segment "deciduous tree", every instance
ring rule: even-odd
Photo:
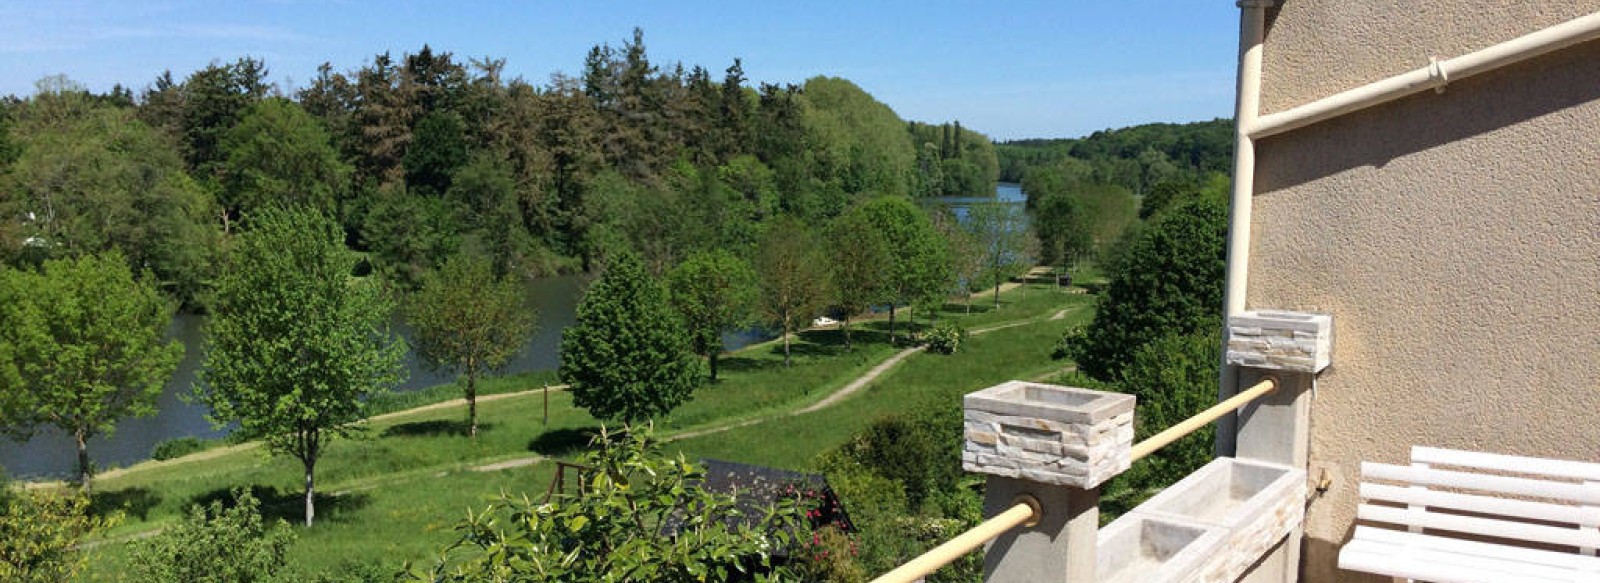
[[[781,333],[783,342],[786,366],[790,364],[790,335],[801,330],[826,300],[828,289],[828,272],[826,261],[812,233],[798,220],[786,217],[780,219],[769,228],[757,252],[756,267],[762,290],[762,311],[767,321]]]
[[[399,385],[405,374],[402,361],[407,345],[387,329],[393,306],[374,282],[349,277],[356,258],[343,247],[343,233],[332,219],[311,211],[268,210],[260,214],[240,240],[233,260],[218,281],[215,306],[205,332],[206,357],[196,395],[211,408],[211,418],[218,425],[236,423],[245,436],[263,438],[271,452],[295,457],[304,467],[305,524],[310,527],[314,518],[314,469],[329,440],[356,432],[351,423],[362,418],[365,399]]]
[[[223,163],[221,201],[231,220],[267,206],[303,207],[327,214],[334,214],[348,190],[351,167],[340,160],[321,124],[297,105],[280,97],[262,101],[248,108],[237,125],[225,133],[222,141]]]
[[[533,331],[536,315],[523,299],[523,288],[517,280],[495,276],[491,263],[484,259],[462,254],[451,258],[438,270],[424,276],[420,289],[410,298],[405,310],[408,323],[415,329],[415,350],[424,363],[432,368],[465,376],[464,394],[468,404],[468,435],[475,437],[477,429],[476,402],[478,376],[502,370],[527,342]]]
[[[708,359],[711,381],[717,380],[718,356],[723,350],[722,333],[752,324],[759,295],[755,273],[747,262],[727,251],[716,250],[695,253],[672,270],[667,277],[672,302],[688,327],[690,343],[694,352]]]
[[[1074,344],[1070,351],[1083,373],[1109,383],[1119,380],[1136,353],[1143,345],[1168,334],[1186,334],[1206,330],[1221,307],[1226,265],[1227,202],[1220,192],[1193,198],[1165,211],[1155,223],[1142,230],[1112,275],[1109,288],[1082,340]]]
[[[14,373],[10,387],[0,377],[0,388],[8,394],[0,400],[0,419],[11,434],[26,436],[39,424],[49,424],[73,436],[76,444],[78,473],[83,491],[89,491],[93,473],[86,442],[94,435],[110,435],[121,418],[155,414],[156,399],[175,370],[184,350],[179,342],[162,340],[174,309],[149,280],[136,281],[119,253],[46,262],[38,273],[0,268],[3,305],[0,309],[0,369]]]
[[[665,414],[691,398],[700,373],[681,320],[669,304],[666,290],[647,273],[640,259],[630,251],[613,256],[604,274],[584,295],[577,307],[576,323],[563,332],[560,351],[561,363],[558,373],[562,381],[569,384],[576,405],[588,409],[596,418],[634,422]]]
[[[874,305],[892,301],[883,271],[892,262],[888,243],[861,206],[856,207],[836,219],[828,228],[825,243],[828,252],[833,305],[842,313],[845,347],[851,346],[850,322],[854,315],[866,311]]]
[[[976,242],[982,256],[986,274],[993,283],[995,308],[1000,308],[1000,287],[1003,282],[1027,269],[1024,253],[1027,234],[1026,219],[1022,205],[995,202],[977,203],[969,207],[966,228]]]

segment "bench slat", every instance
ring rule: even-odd
[[[1419,446],[1413,446],[1411,455],[1414,463],[1434,464],[1544,476],[1574,480],[1600,481],[1600,464],[1556,459],[1517,456]]]
[[[1353,539],[1340,552],[1338,564],[1341,569],[1443,583],[1570,583],[1583,580],[1579,571],[1532,566],[1513,560],[1489,559],[1445,551]]]
[[[1581,525],[1591,525],[1600,524],[1600,508],[1586,508],[1578,506],[1556,504],[1406,487],[1362,482],[1359,487],[1359,496],[1365,500],[1379,500],[1403,504],[1468,511],[1478,513]]]
[[[1593,572],[1600,578],[1600,558],[1560,552],[1430,535],[1413,533],[1369,526],[1357,525],[1351,539],[1398,546],[1405,545],[1476,556],[1568,569],[1577,572]]]
[[[1417,513],[1405,508],[1398,508],[1368,504],[1359,504],[1357,515],[1358,519],[1478,535],[1506,539],[1513,539],[1576,547],[1589,547],[1600,546],[1600,532],[1592,529],[1582,530],[1505,521],[1501,520],[1427,512]]]
[[[1520,496],[1570,501],[1586,505],[1600,505],[1600,488],[1591,488],[1581,484],[1562,483],[1533,479],[1479,474],[1464,472],[1366,462],[1362,462],[1361,469],[1364,481],[1374,479],[1409,483],[1419,485],[1475,490]]]

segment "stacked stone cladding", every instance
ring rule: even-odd
[[[1134,435],[1133,424],[1134,398],[1130,395],[1051,385],[1014,381],[967,395],[964,400],[965,438],[962,467],[967,471],[1027,480],[1040,483],[1090,489],[1128,469],[1130,462],[1129,453]]]

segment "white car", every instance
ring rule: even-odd
[[[826,316],[817,317],[813,322],[813,327],[821,327],[834,326],[839,324],[839,321]]]

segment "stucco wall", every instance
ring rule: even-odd
[[[1393,103],[1259,142],[1248,307],[1329,312],[1335,316],[1334,366],[1320,377],[1313,409],[1311,469],[1329,468],[1336,478],[1331,492],[1311,504],[1307,517],[1304,582],[1367,581],[1335,569],[1336,555],[1352,529],[1360,461],[1405,462],[1412,444],[1600,461],[1600,42],[1591,42],[1489,74],[1452,83],[1443,95],[1427,92]],[[1430,55],[1450,57],[1595,11],[1600,2],[1451,2],[1288,0],[1270,23],[1264,55],[1263,105],[1269,113],[1420,66]]]

